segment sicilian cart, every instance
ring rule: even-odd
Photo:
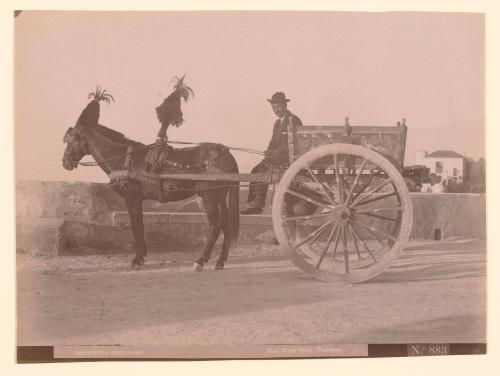
[[[343,126],[288,126],[289,166],[276,166],[268,173],[232,173],[213,171],[201,174],[183,173],[161,174],[162,179],[233,182],[257,182],[276,185],[272,203],[272,220],[275,234],[281,248],[301,271],[320,280],[353,283],[368,280],[383,272],[396,258],[408,240],[412,225],[412,202],[406,183],[401,174],[403,166],[407,131],[404,119],[395,126],[351,126],[347,117]]]
[[[347,118],[342,126],[294,126],[289,123],[287,128],[289,163],[283,166],[274,166],[266,173],[239,173],[236,161],[225,145],[204,143],[195,147],[175,149],[164,143],[147,145],[128,139],[122,134],[99,124],[99,101],[109,102],[114,98],[99,87],[88,96],[93,99],[82,112],[75,126],[68,129],[63,140],[67,145],[63,158],[63,167],[70,171],[79,165],[100,167],[108,174],[112,188],[124,198],[130,218],[136,253],[131,267],[142,266],[147,249],[144,233],[142,201],[149,198],[163,202],[182,200],[195,194],[202,197],[209,224],[209,235],[200,258],[194,263],[195,270],[201,270],[208,260],[222,227],[224,235],[223,248],[215,269],[223,269],[232,239],[236,239],[239,226],[239,183],[244,182],[276,185],[272,206],[272,220],[275,234],[281,248],[301,271],[318,279],[351,283],[365,281],[381,273],[395,260],[410,236],[412,221],[412,202],[407,185],[402,175],[407,131],[404,119],[393,126],[351,126]],[[156,111],[163,126],[159,135],[164,136],[168,126],[183,123],[180,100],[188,98],[192,90],[183,84],[183,78],[176,80],[175,90]],[[86,155],[91,155],[95,162],[79,162]]]

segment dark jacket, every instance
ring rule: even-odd
[[[303,124],[299,117],[287,110],[283,118],[283,121],[277,119],[274,125],[273,130],[273,134],[270,142],[266,150],[266,158],[269,162],[282,163],[288,161],[288,142],[287,127],[291,118],[293,126],[299,126]]]

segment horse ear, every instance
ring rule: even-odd
[[[100,113],[100,105],[97,101],[93,100],[86,107],[82,112],[77,121],[76,124],[77,127],[82,127],[95,126],[98,124]]]

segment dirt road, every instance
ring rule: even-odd
[[[146,268],[138,271],[129,271],[131,255],[101,256],[69,256],[46,260],[18,254],[18,345],[139,345],[287,344],[352,343],[417,343],[486,342],[486,257],[484,240],[457,240],[437,243],[410,243],[390,269],[375,279],[359,285],[329,284],[305,277],[272,246],[234,249],[225,271],[214,271],[213,267],[217,254],[213,255],[209,270],[197,273],[190,271],[195,255],[183,253],[155,254],[148,255]]]

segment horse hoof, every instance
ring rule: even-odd
[[[132,269],[141,269],[141,266],[143,266],[145,262],[145,261],[143,257],[137,258],[139,257],[137,257],[132,260],[131,270]]]
[[[203,270],[203,266],[202,264],[194,263],[193,266],[193,270],[196,271],[201,271]]]
[[[224,264],[220,264],[218,262],[215,266],[215,270],[223,270],[224,266]]]

